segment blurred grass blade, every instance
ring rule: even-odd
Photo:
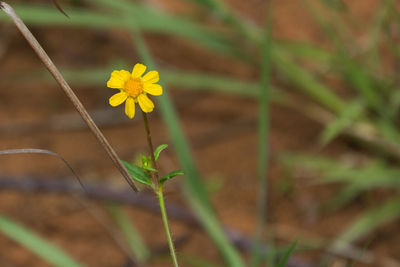
[[[282,257],[279,261],[277,265],[277,267],[286,267],[290,258],[294,251],[297,245],[298,241],[299,240],[295,240],[285,252]]]
[[[331,63],[334,59],[334,55],[330,52],[314,44],[307,43],[303,42],[285,41],[280,40],[280,41],[276,40],[275,42],[277,46],[278,46],[287,53],[292,55],[294,57],[298,57],[307,59],[318,60],[320,65],[325,64]]]
[[[79,267],[83,266],[57,247],[48,241],[39,236],[35,233],[18,223],[0,214],[0,231],[11,239],[28,249],[47,262],[53,265],[63,267]]]
[[[376,228],[392,221],[400,217],[400,198],[396,197],[398,198],[393,198],[380,205],[379,207],[372,209],[366,212],[346,229],[335,241],[332,246],[336,250],[345,250],[349,244],[370,233]]]
[[[373,18],[373,22],[370,28],[368,36],[369,36],[368,45],[368,50],[369,48],[367,62],[371,69],[376,71],[380,74],[382,71],[382,64],[380,54],[380,42],[385,41],[382,37],[383,33],[385,30],[385,22],[387,21],[390,14],[390,9],[393,8],[390,0],[383,0],[375,13],[375,17]]]
[[[245,266],[239,254],[227,238],[218,219],[217,219],[205,187],[200,178],[199,172],[196,167],[187,141],[174,108],[168,94],[168,90],[164,90],[162,95],[158,99],[164,121],[166,124],[180,163],[186,175],[186,179],[183,179],[184,183],[184,191],[187,201],[195,212],[195,214],[209,235],[216,245],[221,254],[228,265],[234,267],[240,267]],[[147,65],[149,69],[156,69],[155,63],[143,39],[139,30],[135,29],[133,33],[137,50],[143,62]]]
[[[214,242],[223,255],[228,267],[241,267],[245,266],[239,256],[237,252],[229,242],[226,237],[224,233],[220,223],[214,214],[197,198],[192,196],[193,189],[191,186],[186,184],[186,188],[185,192],[186,198],[198,219],[200,220],[203,226]]]
[[[340,11],[345,11],[347,10],[347,6],[346,5],[343,1],[344,0],[319,0],[321,1],[326,5],[332,8],[334,8]]]
[[[220,52],[226,53],[244,58],[244,53],[232,45],[232,40],[227,39],[223,34],[211,31],[210,29],[199,24],[189,17],[182,18],[182,17],[168,15],[154,8],[147,7],[146,5],[141,5],[131,2],[123,0],[88,0],[94,3],[103,5],[107,7],[116,9],[121,13],[125,15],[125,23],[132,24],[136,24],[137,29],[146,30],[137,22],[143,14],[143,10],[147,10],[148,14],[143,15],[147,18],[153,18],[150,24],[158,25],[161,30],[164,27],[169,27],[178,35],[202,42],[207,46]]]
[[[247,97],[257,97],[260,95],[259,90],[259,86],[256,82],[239,80],[233,77],[205,73],[177,70],[162,69],[158,71],[161,73],[163,82],[170,86],[189,90],[192,89],[216,92],[232,94]],[[101,68],[79,69],[81,70],[71,69],[62,69],[63,74],[69,82],[74,83],[94,85],[105,85],[106,81],[104,73],[108,73],[116,68],[115,63],[114,66],[108,66]],[[279,94],[276,89],[272,91],[272,97],[277,98]],[[126,64],[120,64],[119,68],[127,68]]]
[[[270,101],[269,96],[270,95],[271,51],[272,35],[270,34],[272,27],[272,4],[267,5],[265,29],[264,30],[264,39],[262,47],[262,59],[260,69],[260,91],[261,89],[258,105],[259,105],[258,122],[258,166],[257,170],[258,178],[258,185],[257,220],[257,224],[254,237],[253,238],[253,245],[251,253],[251,266],[259,266],[261,261],[260,249],[263,241],[265,225],[266,225],[267,213],[268,180],[267,172],[268,164],[268,151],[269,129],[269,105]]]
[[[220,266],[207,260],[202,257],[180,253],[180,255],[178,255],[179,261],[184,263],[184,266],[199,267],[216,267]]]
[[[316,22],[334,45],[336,50],[335,56],[335,60],[333,65],[352,86],[366,101],[372,108],[382,114],[384,114],[385,108],[383,100],[378,90],[375,90],[376,86],[372,74],[367,71],[361,64],[359,64],[352,58],[347,50],[347,47],[352,47],[348,40],[343,40],[339,33],[343,32],[343,27],[339,29],[335,29],[335,26],[340,25],[339,21],[338,19],[333,22],[327,22],[326,18],[321,15],[313,6],[314,5],[310,0],[305,0],[306,6],[310,9],[310,13]],[[355,43],[353,35],[350,34],[352,43]]]
[[[366,70],[353,60],[349,56],[344,54],[346,52],[337,52],[341,55],[338,59],[336,66],[340,66],[342,72],[344,77],[360,95],[364,97],[364,98],[370,106],[381,114],[385,114],[385,105],[382,99],[381,95],[378,94],[379,91],[375,89],[376,85],[374,83],[373,78]]]
[[[145,263],[150,257],[150,251],[147,247],[143,241],[141,236],[139,232],[120,206],[112,204],[110,204],[109,207],[110,212],[116,222],[126,241],[129,245],[131,249],[132,253],[136,260],[140,263]]]
[[[71,19],[67,20],[55,12],[52,7],[30,5],[26,4],[23,5],[15,5],[14,8],[27,25],[45,26],[49,25],[71,27],[84,27],[106,29],[123,28],[132,30],[136,27],[144,31],[174,35],[180,37],[191,40],[197,44],[200,43],[219,52],[225,53],[236,56],[243,57],[243,53],[232,45],[232,42],[221,32],[215,31],[211,29],[193,21],[188,18],[182,18],[164,13],[152,8],[137,4],[131,4],[129,10],[124,10],[123,15],[119,14],[113,14],[113,12],[102,13],[95,11],[83,9],[70,9],[66,10]],[[6,17],[0,14],[0,20],[6,21]],[[97,0],[92,3],[98,5]]]
[[[344,188],[339,191],[334,197],[330,199],[327,205],[328,209],[333,210],[339,208],[348,203],[353,199],[365,191],[378,188],[387,188],[385,189],[395,188],[399,186],[400,169],[391,167],[386,164],[379,162],[372,162],[365,166],[353,166],[340,161],[332,160],[319,156],[310,156],[295,154],[288,155],[285,155],[283,161],[290,164],[291,167],[296,166],[300,166],[316,173],[313,184],[344,183]]]
[[[339,135],[346,129],[351,126],[353,122],[354,122],[359,118],[363,111],[365,106],[363,101],[356,100],[346,106],[344,110],[341,111],[336,119],[328,124],[323,131],[320,137],[320,142],[323,146],[327,144]]]
[[[307,95],[311,98],[318,102],[325,107],[337,113],[338,113],[345,108],[346,104],[344,101],[337,96],[328,88],[323,84],[318,81],[306,70],[298,66],[292,62],[288,56],[279,50],[274,47],[272,54],[272,59],[275,64],[276,68],[280,71],[280,74],[289,79],[289,81],[301,90]]]
[[[220,0],[186,0],[197,3],[208,9],[210,13],[215,14],[224,22],[231,26],[233,28],[243,37],[255,43],[262,43],[262,32],[256,25],[251,23],[247,19],[241,18],[236,14],[226,5],[224,1]]]

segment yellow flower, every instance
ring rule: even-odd
[[[147,68],[142,64],[136,64],[131,73],[125,70],[113,71],[110,78],[107,83],[107,87],[115,89],[120,89],[120,92],[112,96],[109,100],[110,105],[114,107],[119,105],[126,101],[125,108],[125,112],[128,117],[132,119],[135,114],[135,103],[139,103],[140,108],[147,113],[153,111],[154,105],[152,101],[148,98],[147,94],[149,94],[157,96],[162,94],[162,85],[156,84],[159,80],[159,73],[156,71],[150,71],[142,77]]]

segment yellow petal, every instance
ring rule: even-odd
[[[138,97],[138,101],[140,106],[143,111],[147,113],[151,112],[154,108],[154,104],[153,103],[146,95],[142,94],[141,93]]]
[[[112,88],[119,89],[123,89],[126,81],[127,81],[130,79],[131,75],[128,71],[124,70],[116,71],[118,70],[111,72],[111,76],[107,83],[107,87]]]
[[[162,89],[161,85],[157,84],[145,83],[143,85],[143,90],[148,93],[152,95],[153,95],[157,96],[162,94]]]
[[[132,72],[132,76],[133,78],[137,78],[141,77],[146,70],[146,66],[142,64],[139,63],[135,65]]]
[[[142,82],[147,83],[155,83],[159,81],[159,73],[156,71],[151,71],[149,72],[145,75],[143,76],[142,81]]]
[[[131,119],[134,117],[135,113],[135,103],[133,98],[131,97],[129,97],[126,101],[125,108],[125,112],[127,116]]]
[[[121,93],[114,94],[109,100],[109,104],[114,107],[119,105],[123,103],[127,98],[128,96],[126,92],[119,92]]]

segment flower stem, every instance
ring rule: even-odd
[[[175,251],[174,243],[173,242],[169,227],[168,222],[167,214],[164,202],[163,189],[163,184],[158,187],[157,195],[159,203],[162,216],[162,218],[165,230],[167,237],[171,257],[173,261],[174,267],[179,267]]]
[[[163,185],[159,181],[159,177],[158,172],[151,172],[153,183],[153,189],[157,196],[159,203],[164,227],[167,237],[171,257],[173,261],[174,267],[179,267],[175,251],[174,243],[173,242],[169,227],[168,222],[167,214],[164,201],[163,190]],[[149,151],[151,156],[153,167],[154,169],[158,170],[155,159],[150,130],[148,121],[146,113],[142,111],[142,115],[144,123]]]
[[[154,151],[151,136],[149,125],[146,113],[142,111],[141,111],[145,128],[147,141],[150,154],[153,166],[152,167],[157,170],[158,170],[156,163],[156,161],[154,155]],[[154,189],[157,189],[159,186],[159,179],[158,172],[151,172],[152,180],[154,187]]]

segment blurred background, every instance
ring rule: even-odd
[[[134,161],[140,153],[146,153],[145,133],[140,115],[129,121],[122,106],[112,109],[107,100],[115,91],[106,87],[111,70],[130,69],[139,61],[159,71],[165,93],[149,116],[154,145],[167,143],[171,146],[160,157],[159,166],[162,173],[183,167],[187,175],[169,181],[165,188],[171,227],[182,266],[250,266],[254,235],[262,237],[260,266],[267,266],[283,255],[294,241],[299,243],[286,266],[400,266],[400,175],[399,114],[400,22],[399,3],[394,0],[278,0],[154,0],[144,1],[122,0],[58,0],[69,19],[49,0],[9,1],[52,59],[122,159]],[[171,266],[167,245],[155,197],[147,190],[134,194],[42,63],[5,14],[0,14],[0,149],[33,148],[47,149],[59,154],[72,166],[89,190],[85,197],[76,178],[62,161],[48,155],[0,155],[0,266]],[[62,257],[43,243],[50,243],[62,251]],[[266,192],[266,207],[261,196]]]

